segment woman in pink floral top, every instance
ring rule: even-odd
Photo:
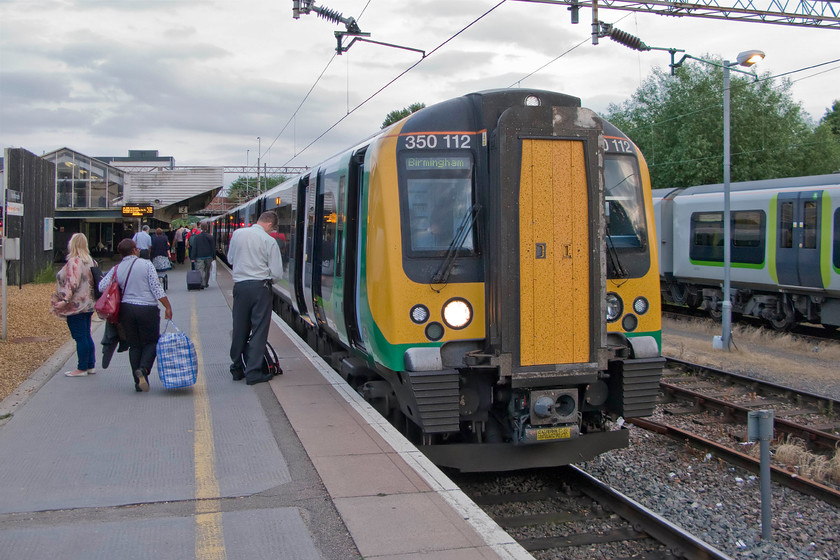
[[[65,373],[66,376],[73,377],[84,376],[95,373],[95,345],[91,336],[91,320],[95,303],[93,292],[93,276],[90,268],[97,265],[90,255],[86,236],[81,233],[75,233],[68,243],[67,263],[57,274],[57,290],[51,300],[51,313],[57,317],[64,317],[77,347],[77,369]]]

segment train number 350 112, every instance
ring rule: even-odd
[[[417,135],[405,135],[404,140],[406,149],[433,149],[437,148],[454,149],[469,149],[471,146],[471,136],[467,134],[419,134]]]

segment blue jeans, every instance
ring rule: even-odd
[[[95,366],[95,346],[91,334],[91,324],[92,312],[70,315],[66,317],[67,323],[72,337],[76,343],[78,364],[76,369],[83,370],[93,369]]]

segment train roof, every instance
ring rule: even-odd
[[[734,182],[730,184],[730,192],[739,192],[765,190],[774,190],[830,186],[840,186],[840,173],[831,174],[763,180],[740,182]],[[724,184],[716,184],[702,185],[683,188],[676,188],[656,189],[652,191],[655,198],[669,198],[699,194],[707,194],[723,192]]]

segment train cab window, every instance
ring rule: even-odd
[[[474,230],[469,227],[472,207],[472,158],[468,155],[451,156],[409,156],[403,158],[406,179],[405,204],[410,254],[414,256],[437,255],[445,253],[454,243],[458,243],[461,250],[471,253],[475,250]],[[457,235],[463,230],[463,243]]]
[[[817,212],[818,206],[816,201],[804,201],[803,244],[803,248],[810,249],[817,249]]]
[[[644,210],[641,197],[641,189],[638,175],[635,171],[633,159],[627,158],[607,157],[605,163],[604,176],[606,189],[605,202],[605,209],[608,234],[616,247],[642,247],[644,243]]]
[[[608,274],[610,278],[621,276],[628,277],[642,277],[650,268],[649,248],[646,241],[647,231],[641,179],[635,158],[624,155],[606,154],[604,162],[605,201],[605,213],[607,240],[608,247],[614,258],[608,259]]]

